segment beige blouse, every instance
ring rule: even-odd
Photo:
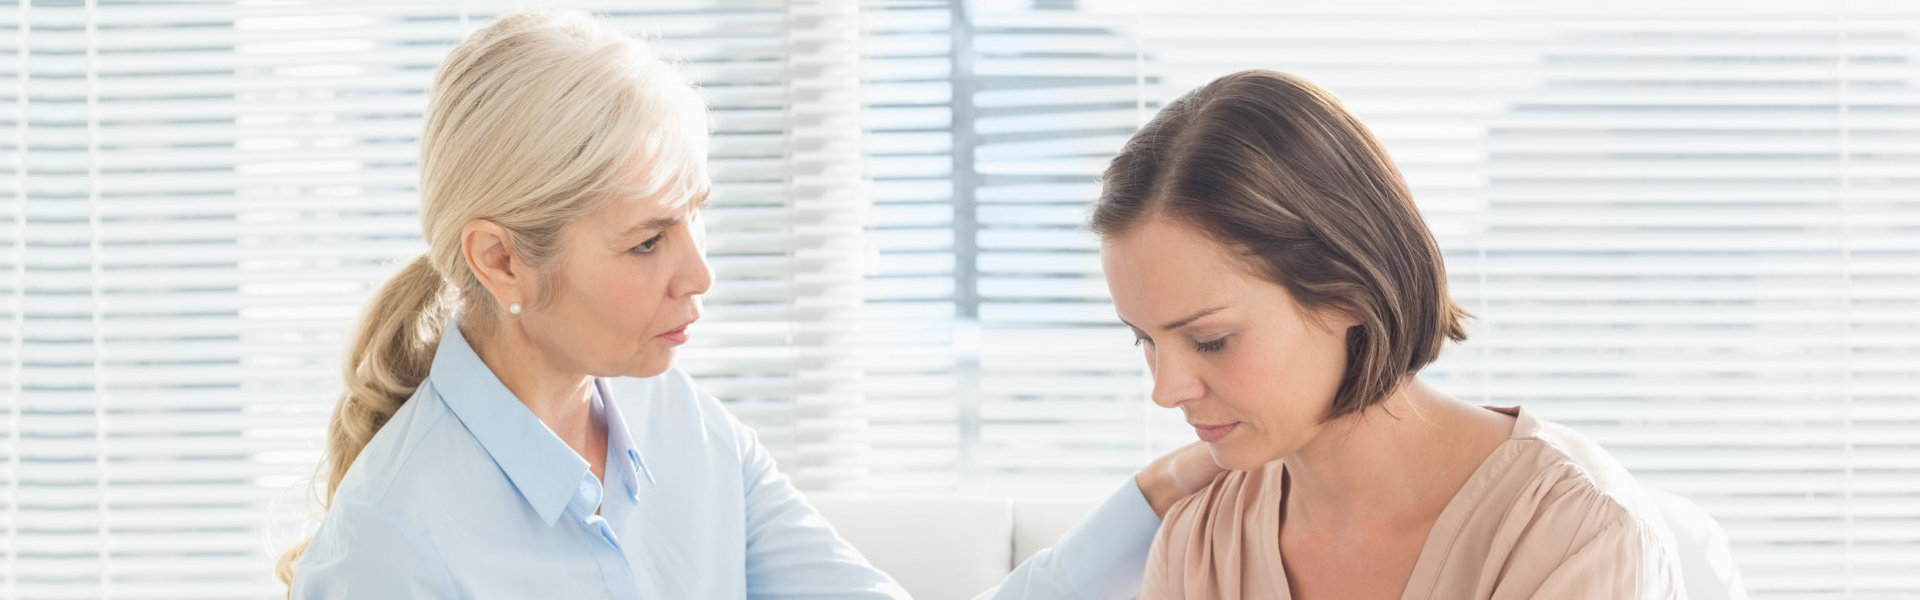
[[[1517,417],[1511,437],[1495,449],[1445,507],[1429,533],[1402,595],[1403,600],[1560,599],[1684,599],[1673,541],[1655,507],[1624,468],[1590,440],[1562,426],[1539,421],[1518,408],[1494,409]],[[1228,471],[1207,488],[1173,505],[1165,516],[1150,552],[1139,599],[1291,599],[1279,546],[1284,466],[1278,460],[1256,471]]]

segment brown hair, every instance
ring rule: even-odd
[[[1401,380],[1435,360],[1446,340],[1463,341],[1465,312],[1450,299],[1441,255],[1400,174],[1376,138],[1329,93],[1295,76],[1253,69],[1221,77],[1168,104],[1129,140],[1107,167],[1089,225],[1102,239],[1112,239],[1157,216],[1181,220],[1240,254],[1254,272],[1285,288],[1303,308],[1338,310],[1359,322],[1346,332],[1346,368],[1325,421],[1356,413],[1384,400]]]

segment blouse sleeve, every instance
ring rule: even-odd
[[[778,470],[773,459],[750,428],[728,416],[740,448],[745,499],[746,588],[749,599],[813,599],[908,600],[908,594],[886,574],[873,567],[853,547],[838,536],[824,518],[804,500],[785,474]]]
[[[884,573],[872,566],[849,544],[839,538],[824,518],[803,499],[750,429],[728,415],[741,454],[747,518],[746,529],[747,589],[749,598],[909,599],[907,592]],[[1132,597],[1138,588],[1147,553],[1159,521],[1132,478],[1050,549],[1040,551],[1013,571],[1000,585],[977,596],[983,600],[1088,600]]]
[[[444,563],[436,551],[414,527],[379,507],[355,504],[342,504],[330,508],[330,526],[321,529],[321,537],[316,537],[300,560],[288,592],[292,600],[344,600],[356,598],[395,598],[454,599],[458,594]]]
[[[1132,597],[1138,592],[1149,549],[1160,523],[1133,479],[1128,477],[1127,482],[1067,533],[1052,547],[1036,553],[1012,572],[1001,584],[976,596],[976,600],[1100,600]]]

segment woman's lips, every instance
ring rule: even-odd
[[[1233,432],[1237,427],[1239,423],[1235,422],[1222,425],[1210,425],[1192,424],[1199,438],[1208,443],[1217,443],[1225,438]]]
[[[657,337],[675,345],[684,344],[689,338],[687,331],[688,327],[691,323],[670,331],[658,335]]]

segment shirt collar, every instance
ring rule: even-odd
[[[554,434],[502,384],[475,352],[459,330],[457,314],[445,326],[428,377],[444,402],[493,459],[514,486],[547,524],[552,525],[579,491],[584,478],[591,479],[589,464]],[[610,429],[610,448],[613,430],[625,437],[625,425]]]
[[[619,404],[610,392],[607,379],[595,379],[596,395],[594,399],[596,410],[604,411],[603,416],[608,428],[609,465],[618,464],[624,468],[625,480],[628,496],[637,498],[639,482],[643,477],[649,486],[656,485],[632,437],[627,423],[619,408]]]
[[[620,411],[620,404],[610,392],[608,379],[595,379],[594,409],[608,426],[608,453],[605,471],[605,488],[608,499],[624,491],[625,498],[599,502],[599,513],[617,531],[624,531],[627,518],[638,502],[641,481],[652,487],[655,482],[631,437],[628,425]]]

